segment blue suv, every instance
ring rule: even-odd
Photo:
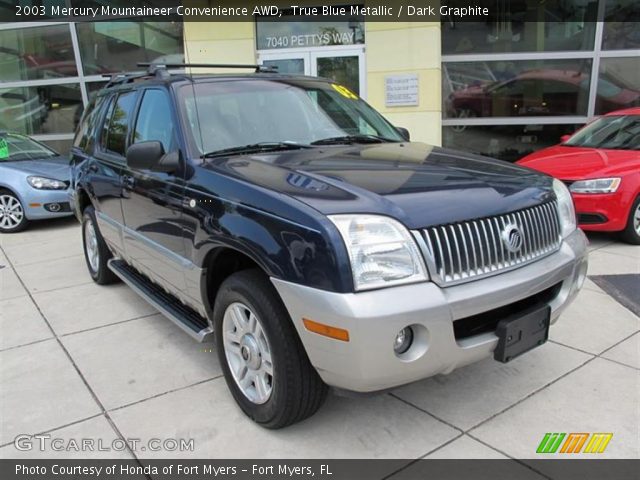
[[[82,224],[86,263],[93,278],[99,285],[121,279],[197,341],[214,341],[228,386],[241,409],[256,422],[268,428],[280,428],[311,416],[322,405],[329,387],[356,392],[380,391],[439,374],[488,357],[504,363],[547,341],[549,327],[582,287],[587,267],[586,239],[576,225],[572,200],[565,186],[551,177],[508,163],[409,141],[408,132],[392,125],[348,88],[325,79],[280,74],[257,67],[255,72],[198,76],[168,73],[169,65],[151,65],[146,73],[115,76],[89,105],[79,126],[72,151],[75,211]]]

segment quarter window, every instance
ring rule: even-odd
[[[165,152],[173,151],[174,143],[174,127],[169,100],[165,92],[161,90],[153,89],[145,91],[137,118],[135,131],[133,141],[134,143],[146,141],[160,141],[163,145]]]

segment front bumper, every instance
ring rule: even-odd
[[[36,220],[48,218],[55,218],[73,215],[73,210],[69,200],[69,194],[67,190],[39,190],[30,188],[28,192],[23,194],[22,201],[27,219],[32,220]],[[55,210],[57,204],[59,209]]]
[[[563,243],[557,252],[529,265],[491,277],[456,286],[441,288],[430,282],[396,287],[367,292],[343,294],[316,289],[272,278],[273,283],[287,308],[312,363],[324,381],[329,385],[350,391],[367,392],[382,390],[412,382],[438,374],[450,372],[457,368],[491,356],[498,343],[498,337],[491,332],[456,340],[453,325],[454,321],[507,305],[559,285],[557,292],[549,304],[551,308],[551,323],[555,322],[562,311],[575,297],[582,285],[587,269],[587,244],[585,235],[577,229]],[[349,331],[349,342],[338,341],[307,331],[302,322],[303,317]],[[393,342],[398,332],[408,325],[417,325],[420,331],[407,355],[400,358],[393,352]]]
[[[590,231],[621,231],[626,227],[629,211],[634,198],[625,191],[620,191],[610,194],[572,194],[580,228]]]

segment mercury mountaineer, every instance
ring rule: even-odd
[[[407,130],[392,125],[349,88],[325,79],[280,74],[258,67],[254,73],[199,76],[167,73],[174,65],[151,65],[146,73],[115,76],[86,108],[72,147],[75,208],[81,224],[88,271],[97,283],[104,284],[120,279],[198,341],[214,341],[228,387],[243,412],[267,428],[281,428],[310,416],[321,407],[329,387],[354,392],[381,391],[443,373],[488,357],[504,363],[546,342],[550,326],[581,289],[587,269],[586,239],[577,226],[571,196],[563,183],[528,169],[500,161],[410,141]]]

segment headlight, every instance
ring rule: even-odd
[[[558,212],[562,237],[565,238],[576,229],[576,216],[573,201],[570,193],[564,183],[554,178],[553,183],[553,189],[557,198]]]
[[[33,188],[41,190],[63,190],[67,188],[67,186],[64,182],[57,180],[44,177],[34,176],[30,176],[26,178],[28,182]]]
[[[570,191],[576,193],[612,193],[616,192],[621,182],[621,179],[617,177],[605,178],[577,181],[570,186]]]
[[[373,215],[334,215],[328,217],[337,227],[341,234],[349,254],[355,290],[363,290],[428,280],[423,260],[415,242],[408,230],[398,222],[388,217]]]

